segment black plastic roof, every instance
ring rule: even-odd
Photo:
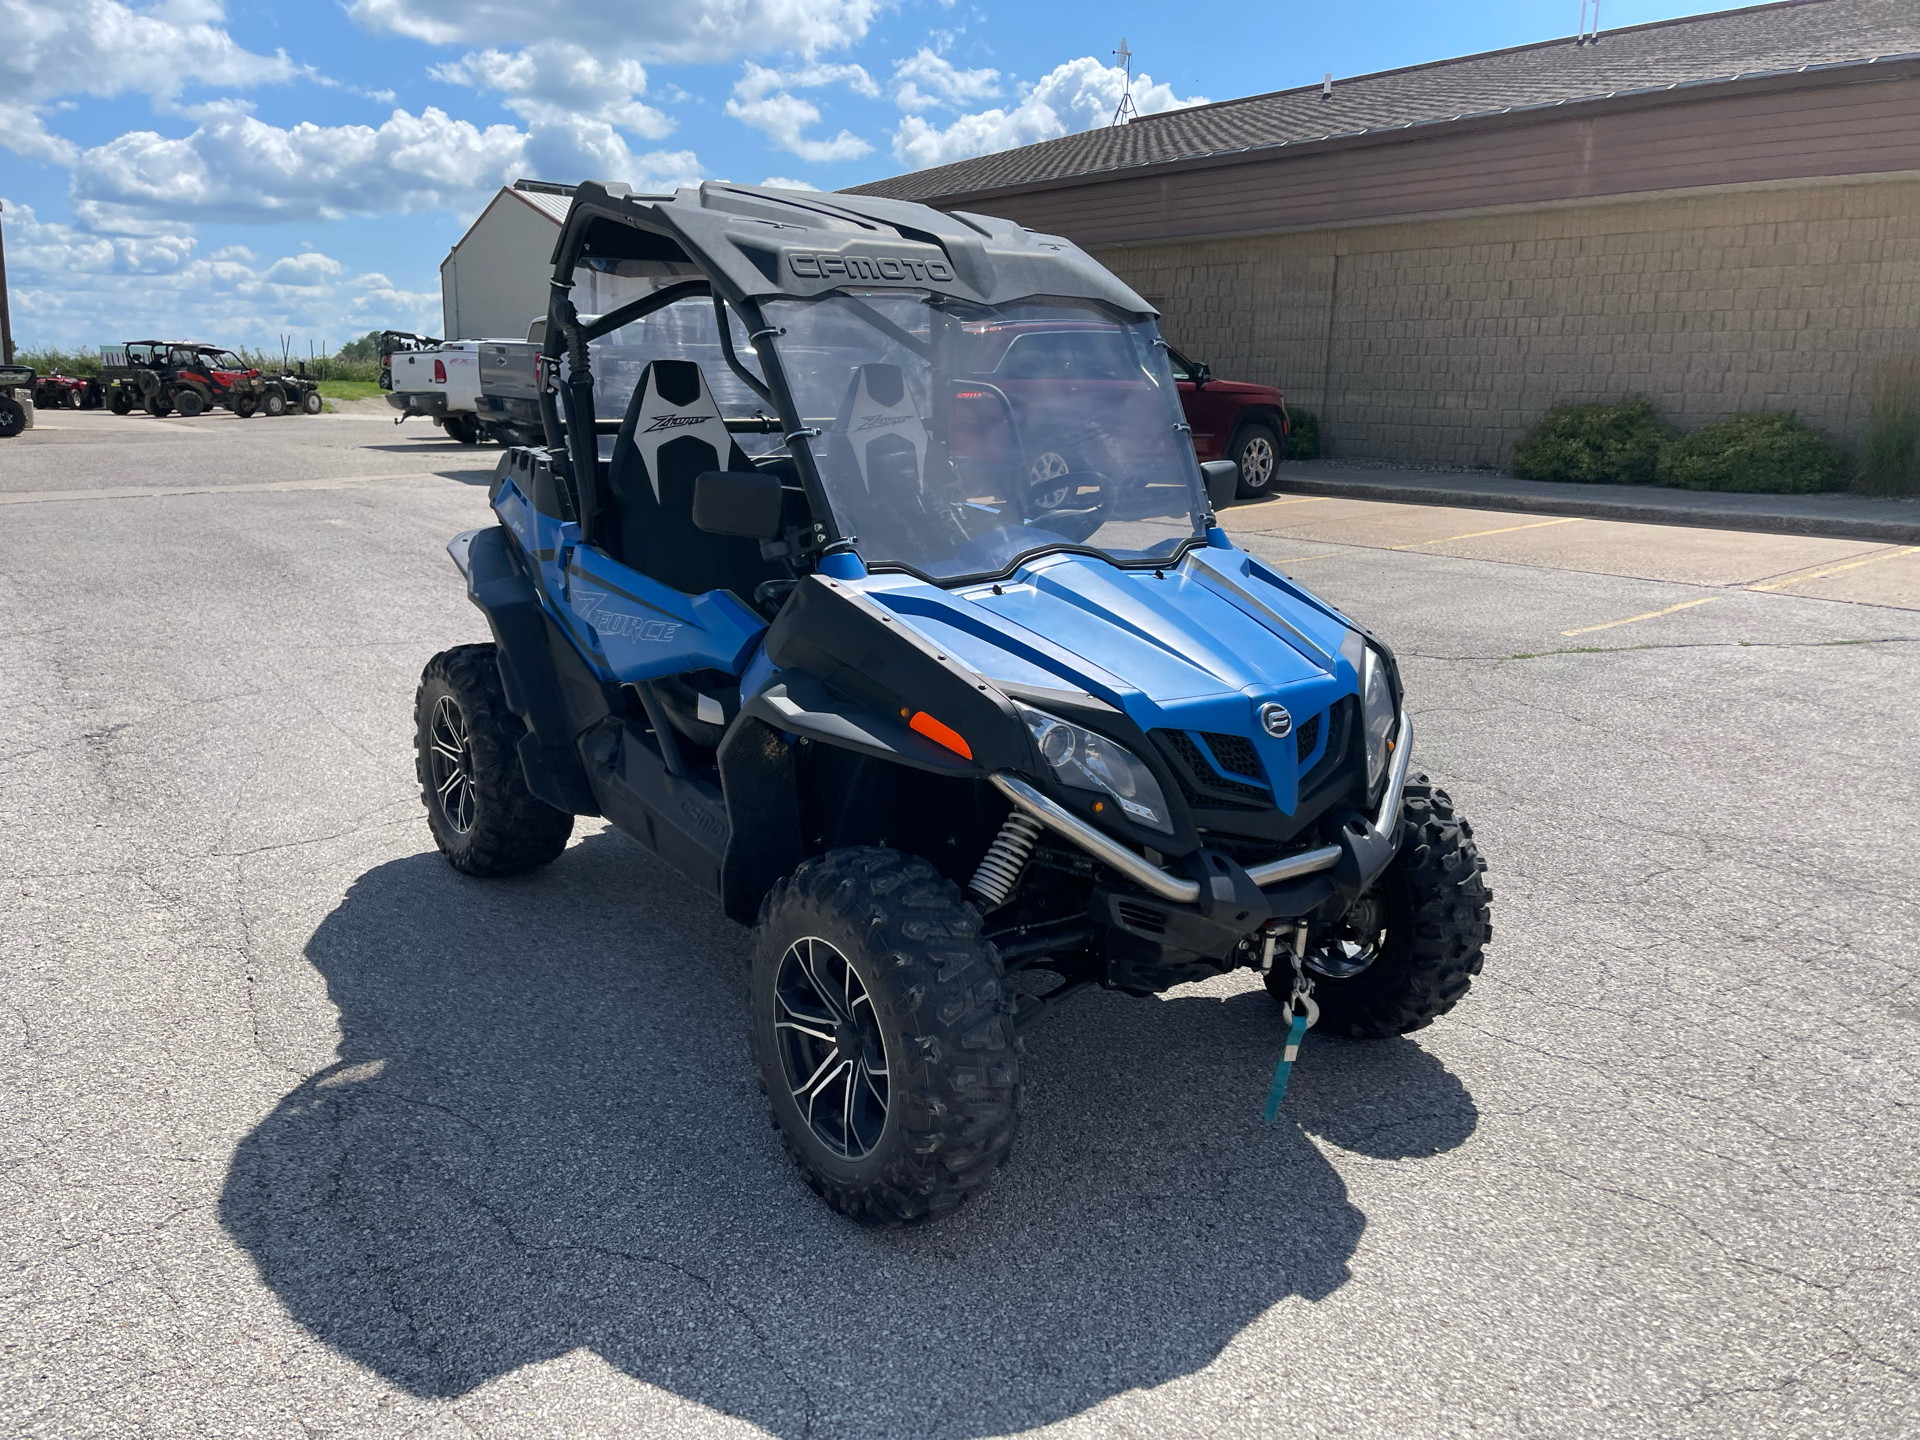
[[[1141,297],[1067,239],[1035,233],[1006,220],[961,213],[947,214],[916,203],[878,197],[791,191],[710,182],[666,196],[634,195],[621,185],[582,184],[555,251],[556,262],[577,243],[581,261],[692,259],[732,300],[807,297],[848,285],[917,288],[993,305],[1039,296],[1095,300],[1141,316],[1157,313]]]

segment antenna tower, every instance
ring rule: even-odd
[[[1110,124],[1114,126],[1124,125],[1140,117],[1131,99],[1131,63],[1133,56],[1123,35],[1118,49],[1112,52],[1124,68],[1126,77],[1122,95]]]
[[[1597,43],[1599,30],[1599,0],[1582,0],[1580,18],[1580,32],[1576,40],[1576,45]],[[1591,31],[1588,27],[1589,5],[1592,13]]]

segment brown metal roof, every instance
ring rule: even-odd
[[[1564,39],[1335,81],[1330,99],[1317,85],[1147,116],[1124,126],[1094,130],[854,187],[848,192],[922,201],[1018,186],[1059,182],[1138,167],[1287,146],[1771,74],[1862,64],[1920,53],[1920,4],[1913,0],[1789,0],[1785,2],[1603,32],[1593,44]]]

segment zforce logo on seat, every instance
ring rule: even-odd
[[[856,428],[856,433],[877,429],[894,427],[905,424],[917,417],[904,415],[895,416],[885,415],[870,415],[863,419]]]
[[[929,280],[946,283],[955,279],[953,270],[943,262],[897,257],[876,257],[811,254],[793,254],[788,257],[790,267],[795,275],[805,278],[823,278],[842,277],[855,280],[885,280],[898,281]]]
[[[684,427],[701,425],[719,417],[708,415],[690,415],[665,414],[648,418],[648,423],[642,433],[654,433]]]

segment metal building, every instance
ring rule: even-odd
[[[447,339],[526,338],[530,323],[546,313],[552,251],[571,203],[574,186],[524,179],[500,190],[451,250],[441,266],[444,335]]]

